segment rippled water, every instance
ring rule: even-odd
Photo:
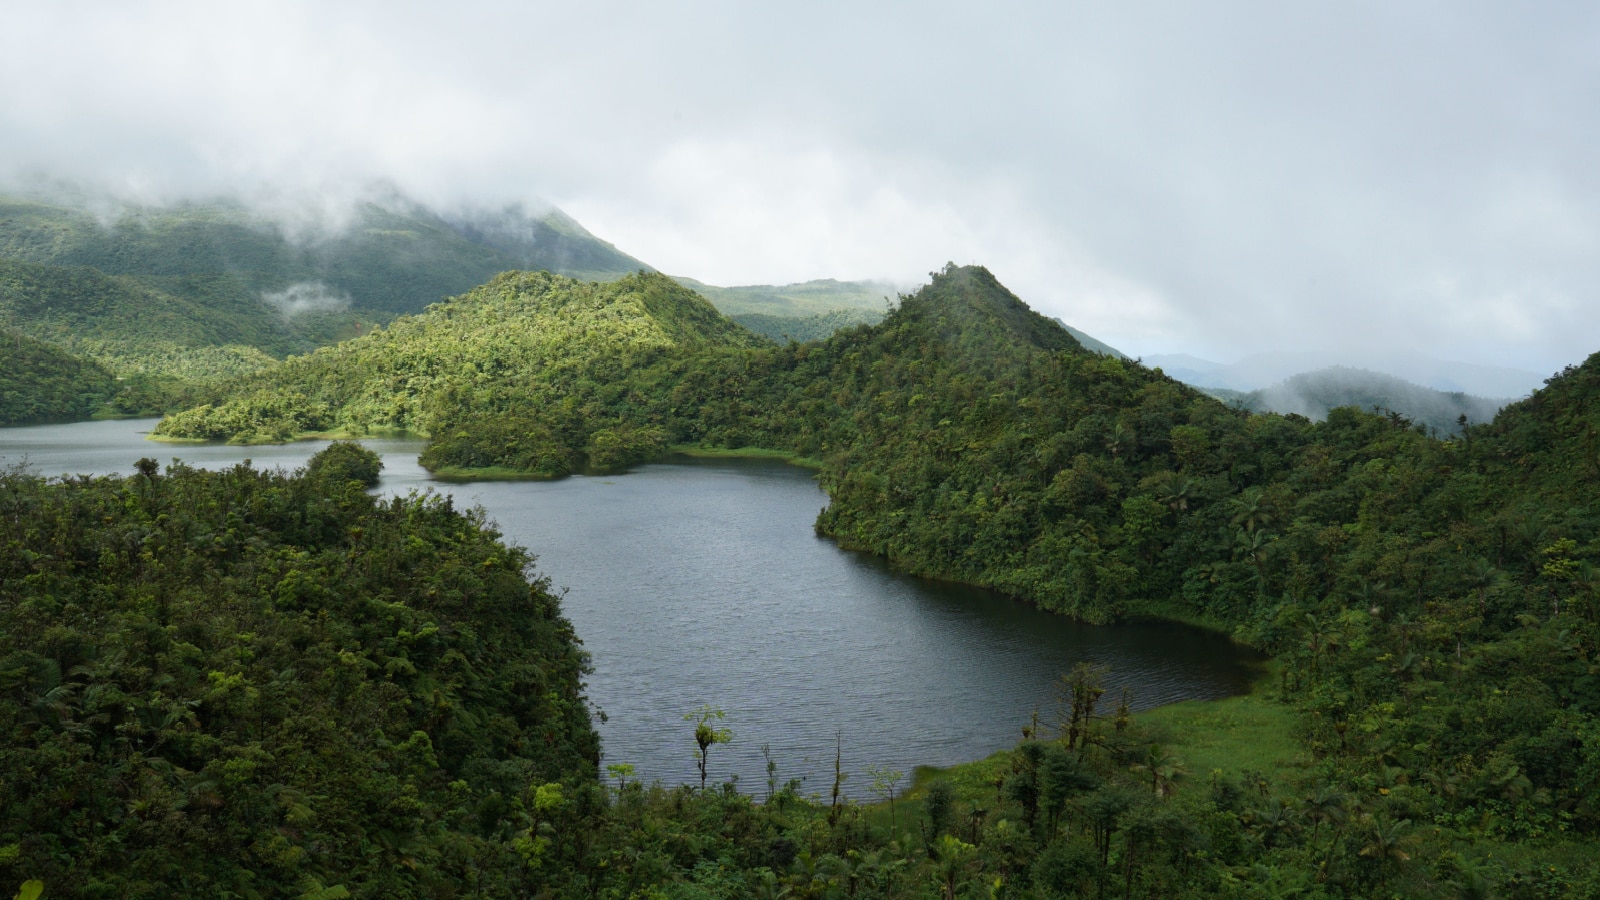
[[[711,751],[712,778],[738,774],[743,789],[764,790],[763,744],[769,747],[781,780],[805,778],[807,791],[829,788],[836,734],[854,793],[865,793],[868,766],[944,765],[974,759],[1014,743],[1035,710],[1053,722],[1056,680],[1078,660],[1109,665],[1107,705],[1127,686],[1136,708],[1239,692],[1251,677],[1253,658],[1218,636],[1179,627],[1147,624],[1100,627],[1077,624],[989,592],[895,574],[876,558],[841,550],[812,531],[812,521],[827,499],[808,472],[776,461],[679,459],[617,476],[571,478],[555,482],[437,483],[416,464],[417,441],[375,440],[366,443],[385,457],[382,493],[431,488],[483,506],[511,542],[529,547],[556,588],[566,588],[565,609],[594,660],[588,695],[607,718],[600,725],[607,762],[631,762],[645,779],[695,781],[693,729],[682,717],[708,704],[723,709],[734,741]],[[41,475],[127,473],[141,456],[218,468],[250,458],[259,466],[299,466],[322,445],[318,442],[265,447],[154,444],[141,439],[153,422],[142,420],[0,429],[0,463],[28,462]]]

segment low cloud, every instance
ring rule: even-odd
[[[286,318],[291,319],[310,313],[340,311],[348,309],[351,303],[350,295],[331,289],[319,280],[292,284],[282,290],[273,292],[263,292],[262,300]]]

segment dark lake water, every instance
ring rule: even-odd
[[[1135,708],[1238,693],[1252,677],[1254,658],[1218,636],[1175,626],[1145,624],[1102,627],[1077,624],[993,593],[899,575],[874,557],[842,551],[811,528],[826,498],[808,471],[771,460],[673,460],[616,476],[576,477],[554,482],[438,483],[416,464],[418,440],[367,440],[384,458],[383,494],[432,489],[483,507],[509,541],[531,549],[556,588],[567,588],[564,607],[594,660],[587,695],[607,719],[599,724],[607,763],[630,762],[646,780],[695,781],[693,727],[682,718],[706,704],[723,709],[734,741],[711,751],[712,778],[737,774],[745,790],[765,787],[764,744],[778,764],[779,779],[804,778],[808,792],[830,788],[835,736],[841,743],[848,791],[864,796],[870,765],[902,770],[976,759],[1014,743],[1036,709],[1046,723],[1054,720],[1055,682],[1079,660],[1110,666],[1108,704],[1127,686]],[[23,462],[42,475],[130,473],[141,456],[220,468],[249,458],[259,467],[299,467],[322,442],[253,447],[160,444],[143,440],[154,419],[0,429],[0,466]]]

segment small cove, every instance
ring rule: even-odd
[[[745,790],[765,789],[764,744],[778,765],[778,779],[804,778],[807,792],[828,790],[837,734],[851,793],[863,796],[873,764],[908,772],[918,764],[946,765],[976,758],[1012,744],[1035,709],[1045,723],[1054,720],[1054,681],[1078,660],[1111,666],[1107,706],[1127,686],[1135,708],[1237,694],[1253,676],[1253,657],[1218,635],[1152,622],[1103,628],[1078,624],[991,592],[904,576],[872,557],[843,551],[812,532],[812,521],[827,499],[808,471],[775,460],[674,458],[620,475],[517,482],[440,483],[415,463],[421,441],[385,437],[364,442],[384,456],[383,494],[429,489],[451,494],[464,506],[481,505],[509,542],[530,548],[556,589],[566,588],[565,610],[594,660],[587,694],[606,719],[598,722],[608,763],[632,763],[640,777],[673,783],[696,780],[692,728],[682,717],[707,704],[725,709],[734,742],[712,749],[711,778],[737,774]],[[154,419],[0,429],[0,466],[24,462],[41,475],[130,473],[141,456],[216,469],[250,459],[259,467],[299,467],[323,442],[247,447],[145,442]]]

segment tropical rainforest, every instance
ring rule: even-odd
[[[158,414],[193,405],[196,386],[266,369],[287,356],[337,342],[479,284],[501,271],[532,267],[606,282],[649,267],[595,237],[559,210],[531,211],[517,204],[498,209],[434,210],[380,185],[364,201],[342,211],[290,206],[271,216],[228,198],[172,205],[134,205],[104,195],[59,185],[27,195],[0,195],[0,328],[15,330],[107,370],[118,380],[117,388],[92,406],[64,405],[49,391],[14,382],[12,404],[50,410],[49,419]],[[683,279],[758,332],[780,341],[820,339],[840,327],[881,319],[888,286],[827,280],[787,286],[714,287]]]
[[[0,724],[5,725],[0,870],[79,893],[154,895],[170,885],[248,896],[520,894],[609,897],[1600,896],[1600,581],[1593,564],[1600,536],[1600,355],[1556,375],[1541,391],[1446,439],[1401,415],[1336,408],[1322,421],[1235,409],[1135,362],[1087,350],[1056,322],[1037,315],[982,268],[950,266],[883,318],[809,343],[769,341],[731,322],[682,284],[648,272],[604,284],[518,271],[360,337],[204,388],[158,429],[168,439],[263,441],[408,428],[431,437],[422,462],[439,474],[550,477],[623,468],[683,448],[780,451],[816,467],[830,498],[816,530],[912,572],[991,587],[1087,622],[1161,616],[1223,629],[1275,658],[1262,700],[1284,716],[1297,764],[1260,772],[1224,762],[1199,772],[1105,691],[1093,666],[1064,673],[1060,713],[1030,725],[1016,750],[877,806],[807,796],[775,780],[753,797],[727,785],[645,786],[621,768],[600,780],[580,691],[582,658],[547,589],[480,521],[427,497],[379,502],[364,492],[374,460],[339,443],[296,476],[143,469],[128,479],[5,479],[6,574],[0,580]],[[710,709],[684,729],[703,761],[725,737]]]

